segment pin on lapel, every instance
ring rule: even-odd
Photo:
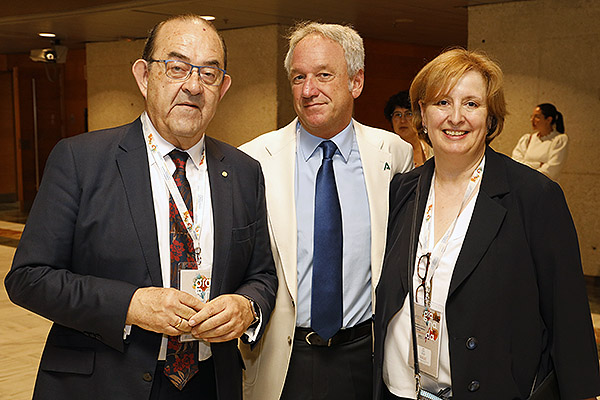
[[[227,178],[228,174],[228,172],[226,171],[222,171],[222,176],[225,178]]]
[[[387,161],[384,165],[383,169],[384,171],[387,170],[391,170],[391,168],[388,162]]]

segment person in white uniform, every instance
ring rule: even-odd
[[[557,178],[565,163],[568,153],[568,137],[565,132],[563,117],[553,104],[548,103],[544,103],[535,107],[531,120],[534,132],[523,135],[519,140],[512,153],[512,158],[544,174],[554,180]]]

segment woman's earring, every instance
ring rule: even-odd
[[[424,134],[428,134],[428,131],[426,127],[424,125],[423,128],[423,132]]]

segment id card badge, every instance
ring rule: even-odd
[[[178,264],[179,276],[179,290],[186,292],[200,299],[202,302],[207,303],[210,298],[211,276],[213,266],[201,264],[199,268],[195,262],[183,262]],[[180,336],[180,342],[196,341],[197,339],[193,337],[191,333],[186,333],[181,335]]]
[[[417,340],[417,346],[420,370],[435,379],[438,379],[439,363],[439,358],[441,346],[441,338],[442,322],[443,312],[433,307],[426,308],[426,307],[415,302],[414,306],[415,310],[415,324]],[[411,366],[414,362],[413,351],[409,352],[410,361]]]

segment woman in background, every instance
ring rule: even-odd
[[[568,151],[568,137],[564,132],[564,123],[562,114],[556,108],[553,104],[548,103],[544,103],[535,107],[531,120],[534,132],[521,137],[513,151],[512,158],[537,170],[552,179],[557,178],[566,160]]]
[[[415,128],[432,143],[435,156],[419,168],[393,178],[390,189],[390,208],[386,251],[382,272],[376,292],[374,375],[374,399],[416,399],[416,378],[412,358],[411,306],[415,307],[421,387],[432,393],[460,399],[505,400],[527,399],[546,377],[556,377],[561,399],[588,399],[600,393],[599,364],[575,228],[562,191],[557,183],[492,149],[489,144],[503,129],[506,112],[502,72],[498,65],[480,53],[455,48],[442,54],[425,66],[414,79],[410,91]],[[412,278],[412,302],[407,288]]]
[[[402,91],[390,97],[384,109],[384,113],[387,120],[391,123],[393,131],[413,147],[413,154],[414,166],[417,167],[421,165],[433,155],[430,146],[425,142],[420,139],[412,122],[413,118],[408,91]]]

